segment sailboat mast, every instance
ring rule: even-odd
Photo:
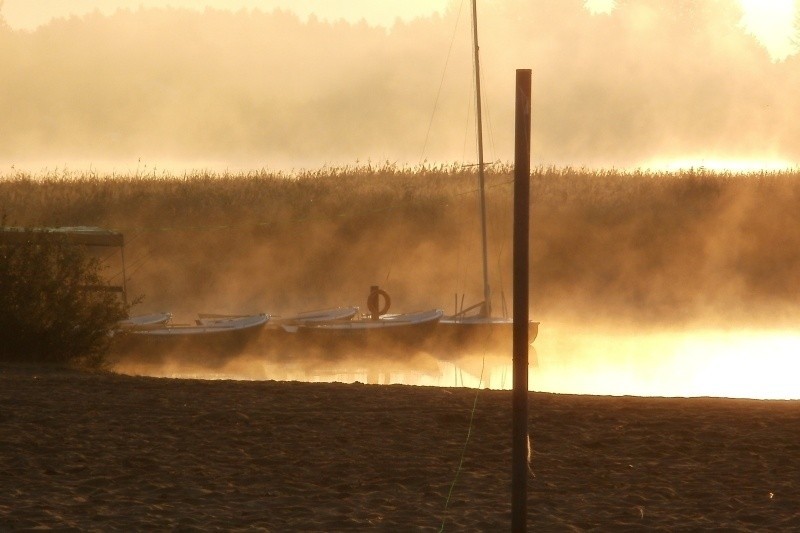
[[[483,145],[481,97],[479,50],[478,42],[477,13],[476,0],[472,0],[473,41],[475,78],[477,137],[478,147],[478,169],[479,177],[481,221],[484,298],[482,313],[485,317],[491,315],[491,292],[489,282],[488,263],[487,228],[486,212],[485,185]]]

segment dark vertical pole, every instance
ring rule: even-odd
[[[122,282],[123,298],[123,303],[125,307],[127,312],[128,301],[127,300],[127,281],[125,264],[124,247],[124,236],[121,236],[122,242],[120,246],[121,254],[122,270],[123,284]]]
[[[531,102],[531,69],[517,69],[516,76],[515,148],[514,189],[513,275],[514,300],[513,305],[513,442],[512,450],[513,460],[512,487],[512,532],[522,532],[526,530],[527,510],[528,442],[528,356],[529,340],[528,336],[529,318],[529,214]]]

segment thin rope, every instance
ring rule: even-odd
[[[466,161],[467,146],[471,130],[472,112],[473,107],[472,103],[475,99],[475,93],[476,89],[474,83],[470,83],[471,90],[465,107],[466,111],[465,116],[464,131],[461,160]],[[464,273],[461,272],[461,252],[465,242],[460,237],[459,242],[459,258],[456,271],[457,275],[453,282],[456,284],[456,295],[460,292],[461,284],[466,285],[466,272],[469,267],[466,261],[463,264]],[[463,253],[466,258],[471,250],[468,243]],[[461,225],[463,226],[466,216],[462,214]],[[474,65],[471,77],[474,76]],[[481,189],[474,189],[478,193]],[[477,150],[477,137],[476,139],[476,152]]]
[[[464,131],[464,139],[462,147],[462,161],[466,161],[467,144],[469,139],[469,135],[471,130],[471,125],[473,113],[476,89],[474,83],[470,83],[472,88],[466,107],[467,110]],[[475,146],[475,154],[477,154],[478,146],[477,134],[474,138]],[[473,68],[471,79],[474,79],[474,65]],[[477,162],[470,166],[478,166]],[[477,124],[477,117],[474,122]],[[477,127],[475,131],[477,133]]]
[[[493,126],[490,103],[488,98],[483,98],[482,109],[486,118],[486,125],[485,130],[489,139],[489,145],[492,157],[491,159],[496,159],[497,152],[493,132]],[[481,72],[481,80],[484,87],[486,87],[485,70]]]
[[[132,242],[133,244],[143,234],[140,232],[134,232],[134,236],[130,239],[126,239],[125,246],[129,246]],[[119,277],[123,275],[123,270],[121,267],[113,276],[109,277],[107,281],[112,281]],[[112,257],[116,256],[118,252],[114,251],[103,258],[103,264],[107,263]]]
[[[134,275],[141,270],[143,266],[149,262],[151,254],[147,253],[142,256],[140,256],[137,260],[133,262],[132,266],[136,266],[132,270],[128,276],[129,280]]]
[[[438,106],[451,54],[460,21],[464,0],[462,0],[459,6],[455,25],[446,57],[439,86],[437,92],[427,130],[420,159],[420,165],[424,162],[425,153],[427,146],[434,119]]]
[[[446,513],[458,479],[463,467],[464,460],[474,424],[474,419],[479,395],[480,395],[485,363],[485,354],[484,354],[478,385],[471,412],[467,434],[455,476],[452,482],[445,502],[444,513]],[[445,530],[446,515],[443,517],[441,526],[439,532],[441,533]]]

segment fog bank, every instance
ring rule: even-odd
[[[0,115],[0,162],[34,170],[53,165],[77,165],[245,168],[317,167],[365,160],[407,162],[473,160],[470,39],[467,10],[454,1],[443,15],[397,23],[389,29],[362,24],[330,23],[282,12],[157,9],[136,9],[55,20],[31,32],[0,25]],[[789,88],[799,85],[798,55],[777,62],[743,25],[740,4],[726,0],[679,1],[635,0],[620,2],[610,14],[592,14],[577,0],[482,2],[479,15],[489,159],[511,160],[513,148],[513,81],[515,68],[532,68],[534,73],[533,148],[534,163],[625,167],[685,158],[782,160],[794,164],[800,145],[799,104]]]

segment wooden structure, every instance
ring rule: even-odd
[[[124,244],[124,238],[121,232],[86,226],[79,226],[75,227],[46,227],[42,228],[0,227],[0,245],[33,245],[43,243],[64,243],[89,247],[119,247],[122,272],[122,285],[108,285],[87,287],[87,289],[109,291],[121,293],[123,300],[127,306],[126,274],[125,269]]]

